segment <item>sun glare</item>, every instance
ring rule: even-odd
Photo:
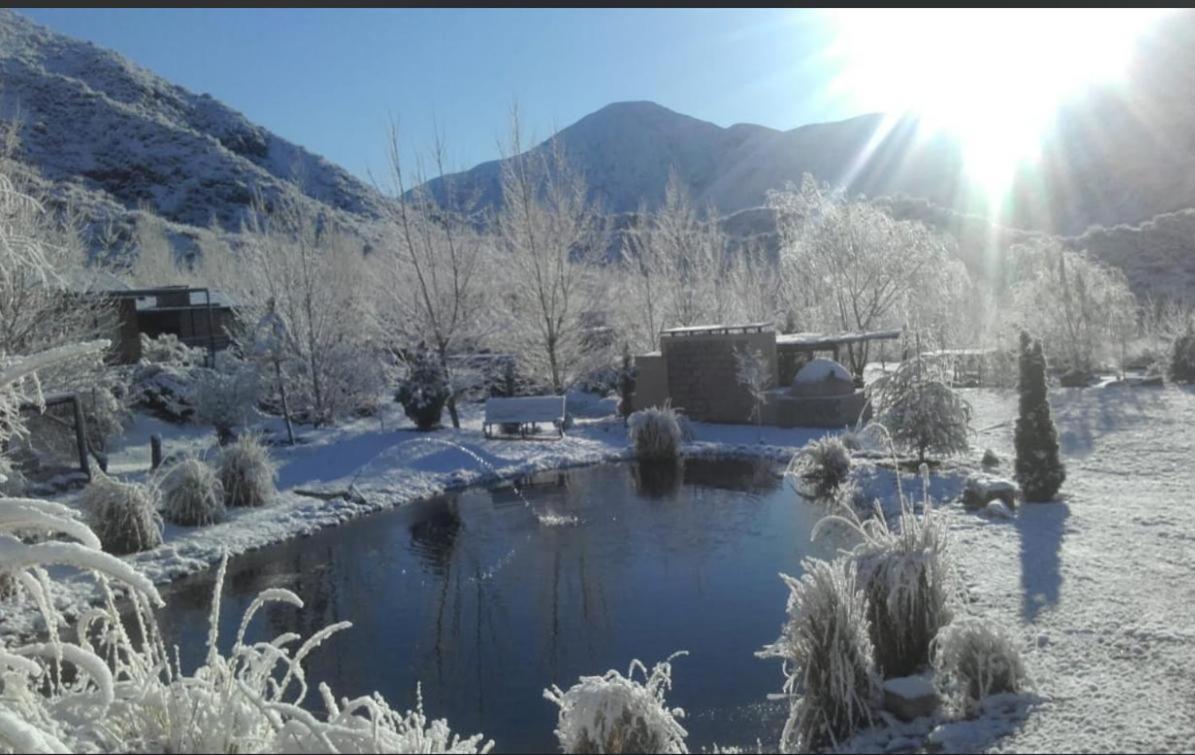
[[[967,173],[983,187],[990,201],[1000,201],[1018,165],[1037,159],[1042,133],[1049,127],[1060,104],[1092,85],[1113,84],[1122,79],[1140,33],[1164,12],[1154,9],[888,9],[878,10],[846,9],[830,11],[832,41],[827,58],[837,70],[830,93],[866,108],[894,114],[914,113],[928,130],[947,130],[961,141]]]

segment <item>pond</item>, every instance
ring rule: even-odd
[[[670,705],[683,707],[691,752],[713,745],[776,743],[786,711],[784,703],[766,700],[782,686],[780,662],[755,658],[754,652],[779,636],[788,594],[777,573],[799,574],[803,556],[829,557],[840,542],[810,542],[810,530],[824,510],[800,500],[769,464],[744,461],[688,460],[680,471],[634,464],[607,465],[540,475],[515,488],[469,489],[363,518],[230,560],[221,621],[221,648],[229,647],[244,610],[261,589],[290,588],[304,600],[305,609],[276,605],[258,614],[249,639],[269,639],[288,630],[307,636],[335,621],[350,620],[354,626],[316,649],[305,664],[312,687],[306,703],[320,707],[314,684],[325,680],[339,698],[380,691],[396,709],[413,707],[418,682],[428,717],[445,719],[462,735],[482,732],[496,742],[496,751],[555,751],[556,707],[542,697],[545,686],[569,687],[582,675],[599,675],[612,668],[624,673],[634,657],[650,665],[679,649],[690,653],[674,661]],[[203,658],[214,573],[203,573],[175,583],[167,589],[160,623],[168,642],[181,646],[184,670],[191,671]]]

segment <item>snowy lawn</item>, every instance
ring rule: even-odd
[[[1060,503],[1023,505],[1011,521],[992,520],[952,505],[954,545],[970,583],[975,610],[992,615],[1020,630],[1028,649],[1026,661],[1042,702],[1011,735],[989,744],[998,751],[1190,751],[1195,744],[1195,509],[1189,497],[1195,483],[1195,393],[1189,387],[1055,389],[1049,394],[1068,473]],[[976,408],[977,447],[992,447],[1002,458],[1001,473],[1011,473],[1016,392],[963,391]],[[966,737],[978,732],[955,731],[944,747],[948,750],[972,749]]]

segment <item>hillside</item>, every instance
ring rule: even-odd
[[[383,201],[377,192],[341,168],[267,131],[208,95],[194,93],[170,83],[109,50],[46,30],[7,9],[0,14],[0,118],[18,121],[20,140],[16,160],[36,170],[60,199],[69,196],[91,217],[112,217],[127,227],[130,211],[143,206],[175,225],[239,230],[254,192],[260,192],[267,201],[284,193],[295,195],[347,222],[376,219],[380,215]]]

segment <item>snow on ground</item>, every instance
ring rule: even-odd
[[[890,726],[857,739],[854,748],[898,750],[928,745],[946,750],[1045,751],[1190,751],[1195,739],[1195,510],[1187,494],[1195,485],[1195,390],[1168,386],[1056,389],[1050,395],[1068,472],[1062,503],[1021,505],[1008,521],[966,511],[955,502],[947,508],[974,610],[1004,622],[1022,636],[1037,696],[999,696],[988,701],[980,721],[941,725],[931,736],[929,720]],[[301,429],[302,445],[273,449],[281,467],[279,501],[259,510],[233,510],[228,522],[205,528],[167,527],[164,546],[129,559],[154,580],[163,581],[212,565],[224,548],[235,554],[462,485],[526,475],[535,471],[629,458],[625,428],[604,403],[590,406],[562,441],[552,434],[529,440],[484,439],[479,405],[464,406],[462,429],[417,434],[396,406],[387,406],[380,418],[363,418],[324,430]],[[684,447],[687,455],[751,454],[783,461],[820,431],[693,423],[695,439]],[[148,434],[162,432],[167,451],[211,449],[212,431],[192,426],[177,427],[141,416],[111,452],[111,470],[135,477],[144,475],[149,463]],[[1003,460],[998,473],[1011,475],[1016,392],[971,389],[963,391],[975,408],[974,466],[984,448],[992,448]],[[965,470],[956,469],[934,479],[932,494],[950,500],[958,494]],[[352,486],[361,496],[323,500],[295,494],[294,489],[344,490]],[[0,633],[30,631],[32,616],[0,616]],[[59,602],[77,601],[88,593],[89,582],[77,579]],[[867,489],[891,489],[891,474],[872,469]],[[906,485],[906,491],[919,500],[919,487]],[[281,436],[279,422],[266,423]]]
[[[1195,745],[1195,514],[1189,494],[1195,485],[1195,390],[1168,385],[1164,387],[1057,389],[1050,396],[1068,474],[1061,503],[1021,505],[1012,521],[996,522],[951,506],[956,550],[969,577],[976,608],[1020,629],[1029,648],[1027,662],[1042,702],[1010,736],[991,743],[997,751],[1190,751]],[[965,391],[976,409],[977,446],[990,447],[1003,458],[1002,472],[1011,473],[1016,392]]]

